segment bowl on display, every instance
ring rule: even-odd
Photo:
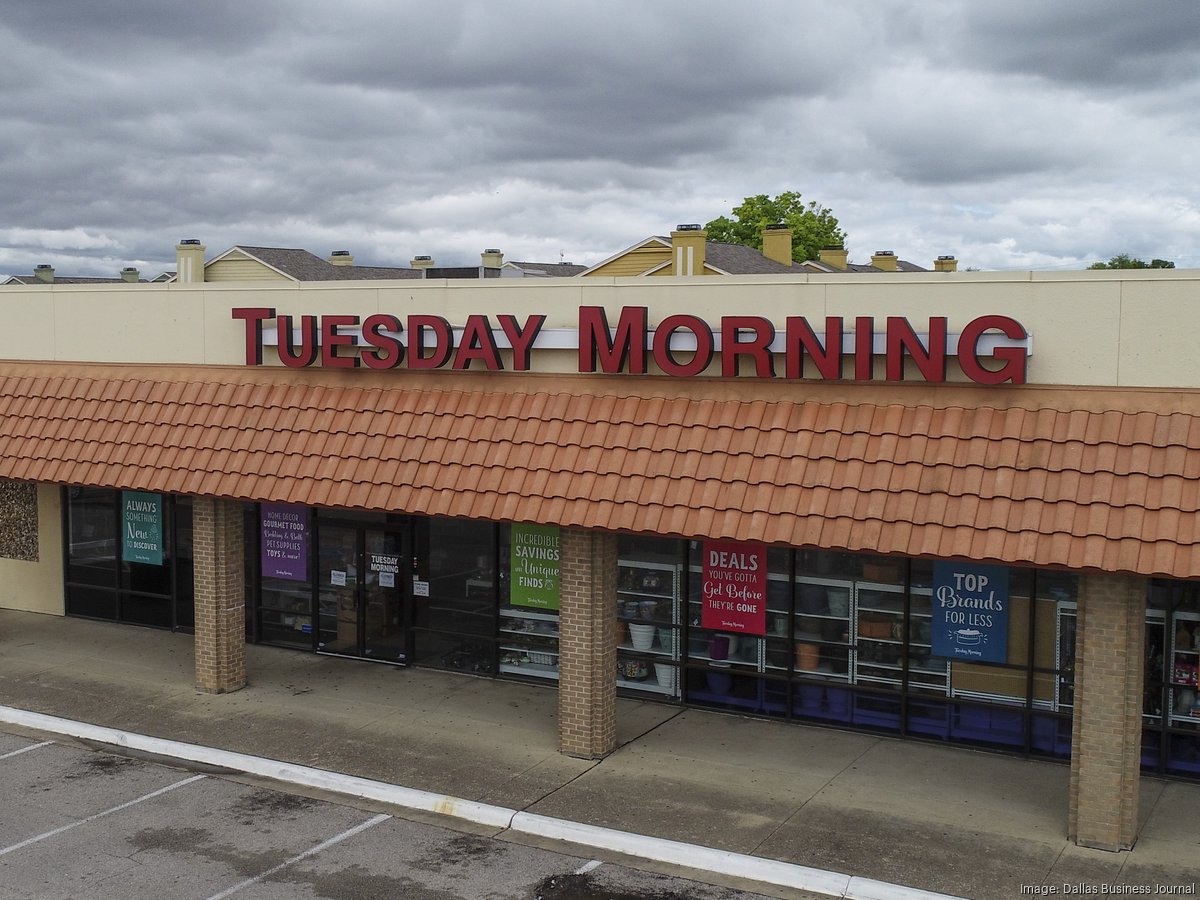
[[[645,661],[637,660],[619,660],[618,665],[618,670],[621,677],[627,680],[641,681],[647,678],[649,674],[649,669],[648,665]]]

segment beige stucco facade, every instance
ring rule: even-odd
[[[650,327],[671,314],[697,315],[718,329],[722,315],[757,315],[770,319],[781,333],[787,316],[803,315],[820,332],[826,316],[845,316],[848,331],[857,316],[873,316],[879,330],[886,316],[906,316],[917,331],[925,331],[929,317],[946,316],[952,334],[977,317],[994,313],[1017,319],[1034,339],[1027,376],[1030,384],[1200,388],[1200,369],[1190,364],[1194,334],[1200,333],[1200,272],[1172,270],[1055,273],[914,273],[851,275],[742,276],[719,278],[609,278],[528,280],[313,283],[237,283],[0,287],[0,302],[8,326],[0,336],[0,358],[100,362],[241,365],[245,360],[245,325],[230,316],[234,307],[272,307],[282,314],[397,314],[437,314],[460,326],[468,315],[509,313],[519,318],[545,313],[544,336],[552,329],[576,330],[579,306],[603,306],[613,325],[623,306],[648,306]],[[575,350],[537,350],[532,357],[532,371],[578,371]],[[963,380],[952,362],[949,379]]]
[[[25,524],[36,531],[36,559],[16,559],[0,553],[0,608],[13,609],[58,615],[64,615],[64,597],[62,540],[61,490],[57,485],[35,485],[35,508],[19,513]],[[36,523],[28,521],[35,513]]]

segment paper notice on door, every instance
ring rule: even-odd
[[[343,570],[331,570],[331,584],[334,586],[346,586],[346,572]]]
[[[379,571],[379,586],[387,588],[391,588],[395,587],[395,573],[388,571]]]
[[[427,597],[429,596],[429,582],[419,580],[414,578],[413,583],[413,595]]]

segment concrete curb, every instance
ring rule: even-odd
[[[795,864],[579,823],[290,763],[166,739],[162,739],[0,705],[0,722],[159,756],[254,775],[335,793],[453,817],[483,825],[556,840],[696,870],[855,900],[956,900],[960,898]]]

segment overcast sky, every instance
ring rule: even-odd
[[[431,254],[439,264],[478,264],[481,249],[498,247],[512,260],[596,262],[648,236],[727,213],[747,195],[795,190],[833,211],[847,234],[851,260],[863,262],[878,248],[930,267],[938,255],[955,254],[964,268],[1070,270],[1125,252],[1200,269],[1200,1],[926,0],[922,2],[567,3],[262,0],[4,0],[0,22],[0,274],[26,274],[48,262],[62,275],[113,275],[128,264],[151,276],[174,267],[174,246],[180,238],[200,238],[212,258],[235,244],[350,250],[358,263],[404,265],[416,254]]]

